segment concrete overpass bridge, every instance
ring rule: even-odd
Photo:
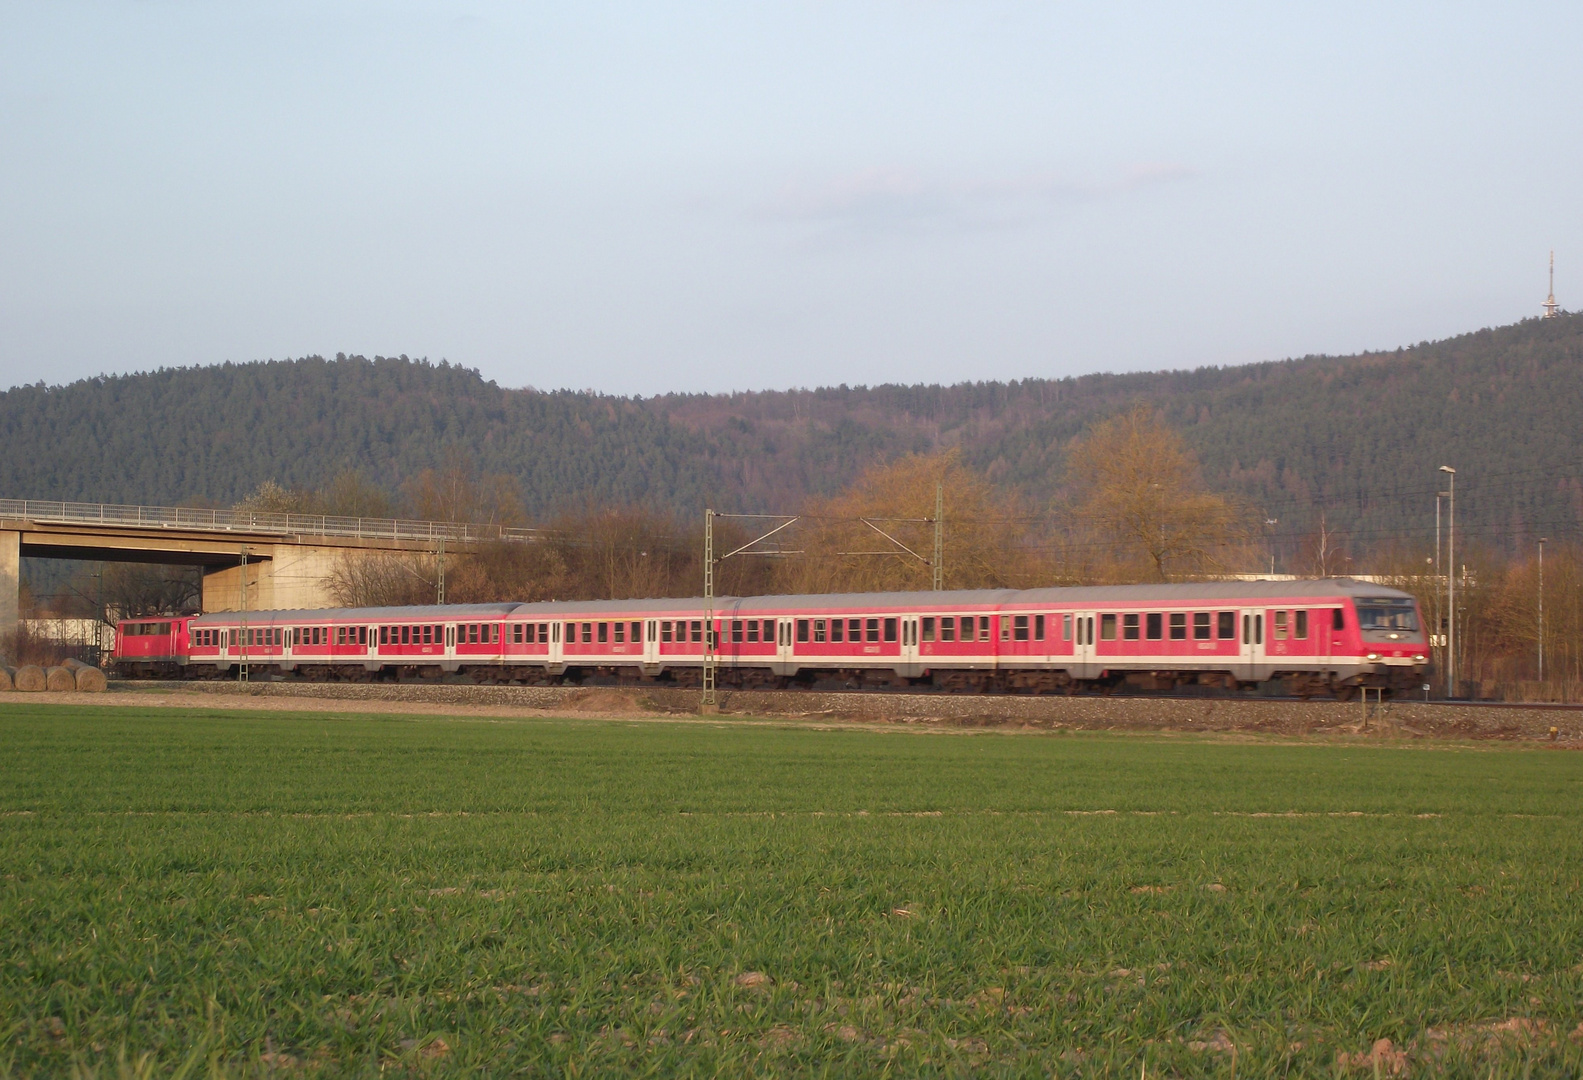
[[[443,540],[446,551],[466,551],[485,541],[533,541],[537,531],[478,524],[32,500],[0,500],[0,629],[14,626],[19,617],[20,560],[25,557],[202,566],[204,611],[235,610],[240,604],[245,573],[249,609],[332,607],[325,581],[339,559],[350,552],[435,552]]]

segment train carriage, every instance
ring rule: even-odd
[[[1427,640],[1415,601],[1405,592],[1347,579],[1241,581],[1037,589],[716,598],[709,619],[700,598],[221,613],[183,619],[127,621],[118,636],[117,666],[124,673],[223,677],[242,665],[312,679],[436,679],[459,676],[482,682],[652,682],[697,685],[711,643],[722,686],[922,687],[946,690],[1043,692],[1120,686],[1167,690],[1188,685],[1235,687],[1279,682],[1298,693],[1347,692],[1361,685],[1399,690],[1418,684],[1428,660]]]

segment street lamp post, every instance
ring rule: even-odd
[[[1542,684],[1544,680],[1544,654],[1545,650],[1544,629],[1544,547],[1548,538],[1541,537],[1538,542],[1538,596],[1537,613],[1538,645],[1537,649],[1538,657],[1538,681]]]
[[[1447,659],[1447,698],[1456,697],[1456,654],[1455,649],[1456,627],[1455,594],[1456,563],[1454,552],[1455,526],[1455,502],[1454,493],[1456,469],[1442,464],[1438,470],[1448,474],[1447,598],[1448,618],[1446,655]]]

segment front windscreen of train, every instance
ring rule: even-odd
[[[1358,598],[1356,602],[1359,624],[1362,630],[1381,630],[1405,632],[1416,632],[1419,628],[1415,604],[1411,598]]]

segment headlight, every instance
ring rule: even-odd
[[[1376,661],[1380,659],[1380,654],[1376,653],[1369,653],[1365,658],[1369,661]]]
[[[1423,662],[1427,660],[1427,656],[1424,654],[1414,654],[1414,660],[1418,662]]]

